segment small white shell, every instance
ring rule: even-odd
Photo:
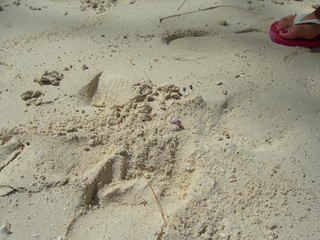
[[[10,230],[11,224],[7,224],[0,226],[0,233],[3,234],[11,234],[12,232]]]
[[[171,125],[172,124],[178,125],[181,124],[181,120],[176,118],[172,118],[170,121]]]

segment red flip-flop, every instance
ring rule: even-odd
[[[318,37],[314,39],[311,40],[299,39],[290,40],[282,38],[279,34],[279,31],[277,27],[279,23],[279,21],[275,21],[270,27],[269,32],[269,36],[272,41],[279,44],[287,46],[301,46],[311,48],[316,47],[320,47],[320,37]]]

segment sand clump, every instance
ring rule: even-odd
[[[40,78],[36,78],[35,77],[34,82],[39,83],[39,85],[48,85],[59,86],[61,81],[64,77],[64,75],[63,74],[58,72],[59,71],[50,71],[52,72],[46,71]]]
[[[81,4],[80,9],[82,11],[84,11],[88,9],[92,9],[98,14],[100,14],[104,12],[118,2],[116,1],[118,0],[81,0]]]
[[[37,90],[38,91],[34,91],[30,90],[31,91],[27,91],[21,94],[21,99],[25,101],[27,101],[33,98],[37,98],[41,96],[42,94],[43,96],[42,92]]]
[[[26,105],[29,106],[32,104],[36,106],[38,106],[42,104],[42,99],[40,97],[44,95],[41,91],[37,90],[30,90],[21,94],[21,99],[24,101],[26,101]]]

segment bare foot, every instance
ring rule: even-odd
[[[318,37],[320,34],[320,25],[318,24],[311,23],[295,25],[293,23],[295,16],[288,16],[281,19],[279,25],[279,34],[282,38],[289,39],[295,39],[300,38],[309,40]],[[314,13],[312,13],[308,15],[302,20],[315,19],[316,19],[316,17]]]
[[[295,15],[291,15],[284,17],[279,21],[279,25],[278,26],[279,30],[285,29],[291,27],[294,23]]]

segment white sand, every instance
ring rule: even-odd
[[[318,240],[320,235],[320,163],[319,140],[320,100],[319,65],[320,55],[303,48],[290,48],[274,44],[267,38],[268,25],[286,14],[310,12],[312,1],[256,1],[188,0],[178,9],[183,0],[150,0],[101,1],[82,3],[78,1],[21,0],[19,5],[12,0],[2,0],[0,17],[0,239],[61,239],[79,240],[86,239],[142,239],[167,240],[200,239],[204,240],[281,239]],[[165,19],[160,23],[159,18],[217,5],[228,5],[216,9]],[[172,119],[181,120],[182,127],[172,124]],[[52,77],[52,71],[57,71],[57,76]]]

